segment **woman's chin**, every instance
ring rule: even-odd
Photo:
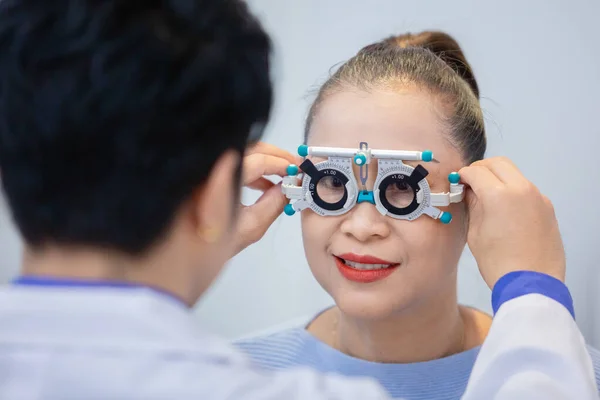
[[[390,317],[408,307],[411,302],[406,299],[401,299],[396,296],[390,298],[381,294],[373,293],[341,293],[333,296],[337,306],[345,316],[358,319],[373,320],[382,320]]]

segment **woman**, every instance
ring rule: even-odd
[[[467,239],[465,203],[459,203],[443,209],[455,217],[449,226],[425,216],[409,222],[381,215],[373,205],[365,201],[341,216],[323,217],[309,210],[302,213],[302,231],[307,260],[316,279],[335,301],[335,306],[322,312],[304,327],[238,343],[260,364],[275,369],[306,365],[325,371],[349,375],[369,375],[379,380],[393,396],[411,399],[459,399],[463,393],[480,346],[486,337],[492,318],[487,313],[457,304],[457,267]],[[486,144],[483,115],[479,102],[479,89],[471,68],[456,41],[447,34],[439,32],[423,32],[392,37],[366,47],[343,65],[321,88],[307,118],[305,141],[310,146],[355,147],[364,140],[374,149],[419,150],[431,149],[440,163],[427,165],[432,193],[448,191],[448,174],[485,157]],[[356,279],[356,269],[387,268],[377,281]],[[596,350],[590,349],[598,376],[600,357]],[[369,165],[369,177],[377,176],[377,162]],[[374,179],[370,179],[367,185],[371,191]]]

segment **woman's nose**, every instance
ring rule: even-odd
[[[349,212],[340,227],[342,233],[352,236],[358,240],[363,242],[378,238],[384,238],[390,235],[390,228],[385,216],[380,213],[373,204],[366,202],[355,205],[353,209]]]

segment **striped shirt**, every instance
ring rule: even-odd
[[[380,363],[367,361],[349,356],[323,343],[303,328],[299,327],[270,335],[238,341],[236,345],[249,354],[256,364],[271,370],[281,370],[296,366],[307,366],[325,373],[335,373],[347,376],[367,376],[375,379],[383,385],[392,397],[410,400],[441,400],[460,399],[465,390],[470,374],[479,351],[479,347],[444,358],[430,361],[406,364]],[[600,352],[594,348],[588,347],[595,369],[596,381],[600,383]]]

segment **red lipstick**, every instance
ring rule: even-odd
[[[345,278],[351,281],[361,283],[369,283],[384,279],[393,273],[399,265],[399,264],[380,259],[379,258],[367,255],[358,255],[349,253],[338,256],[334,256],[335,261],[339,271]],[[348,265],[342,260],[364,264],[386,264],[391,266],[386,268],[370,269],[359,269]]]

